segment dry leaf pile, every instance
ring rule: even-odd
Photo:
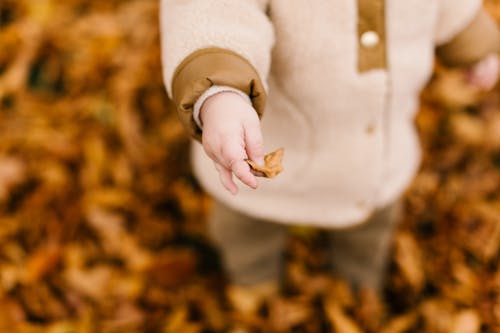
[[[324,275],[323,235],[306,230],[289,239],[286,294],[260,303],[258,313],[244,314],[231,310],[224,295],[225,281],[216,250],[204,236],[204,220],[209,203],[190,174],[187,155],[188,141],[165,96],[160,72],[157,0],[1,0],[0,11],[0,332],[163,332],[167,333],[246,332],[447,332],[500,332],[500,91],[485,96],[461,84],[461,74],[438,68],[435,80],[423,96],[424,103],[417,121],[424,149],[424,166],[406,195],[406,217],[396,237],[387,288],[387,301],[383,302],[370,291],[354,292],[342,281]],[[486,5],[500,22],[500,2],[489,0]]]

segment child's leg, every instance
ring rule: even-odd
[[[225,264],[231,280],[235,285],[250,286],[268,282],[277,282],[282,268],[282,258],[287,230],[286,226],[267,221],[256,219],[237,212],[218,202],[214,202],[212,213],[209,219],[209,232],[221,251]]]
[[[370,217],[368,221],[360,225],[350,228],[330,231],[329,234],[331,243],[330,248],[330,255],[333,272],[337,275],[346,279],[356,286],[373,288],[380,293],[386,269],[393,232],[396,227],[402,213],[402,209],[400,200],[388,206],[378,210]]]

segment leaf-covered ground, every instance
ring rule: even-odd
[[[463,73],[437,68],[435,78],[423,95],[422,109],[417,120],[424,149],[424,164],[405,198],[405,217],[395,238],[385,302],[368,291],[353,292],[346,283],[323,274],[322,235],[309,231],[289,237],[286,293],[260,303],[257,312],[250,315],[233,310],[225,296],[228,285],[216,250],[205,236],[205,217],[211,200],[202,194],[188,168],[188,141],[166,99],[160,72],[157,0],[1,0],[0,5],[0,332],[162,332],[166,333],[251,332],[448,332],[453,333],[500,332],[500,89],[484,95],[463,84]],[[487,7],[500,23],[500,1],[486,0]]]

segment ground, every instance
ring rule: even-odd
[[[422,168],[405,195],[405,215],[394,241],[384,301],[369,291],[352,291],[346,283],[323,273],[322,234],[308,229],[291,235],[287,249],[286,292],[269,300],[259,300],[256,313],[246,314],[232,309],[225,296],[229,286],[218,253],[205,234],[205,218],[211,200],[203,194],[190,172],[188,160],[188,141],[165,95],[160,72],[157,1],[151,0],[3,0],[0,4],[0,228],[0,332],[233,332],[446,332],[500,332],[500,88],[483,94],[464,84],[463,72],[447,70],[437,65],[435,77],[422,96],[422,105],[417,121],[424,152]],[[500,1],[485,1],[488,10],[500,21]]]

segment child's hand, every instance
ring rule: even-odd
[[[480,89],[485,90],[489,90],[494,87],[498,79],[500,70],[500,62],[499,58],[497,54],[491,54],[475,64],[468,70],[468,79],[469,83],[475,86]]]
[[[256,111],[238,94],[231,92],[222,92],[208,98],[203,104],[200,111],[200,117],[203,124],[202,144],[206,153],[214,162],[219,174],[221,183],[233,195],[237,194],[238,188],[233,179],[233,174],[245,184],[255,189],[258,185],[257,180],[245,159],[249,158],[262,166],[264,152],[260,121]]]

